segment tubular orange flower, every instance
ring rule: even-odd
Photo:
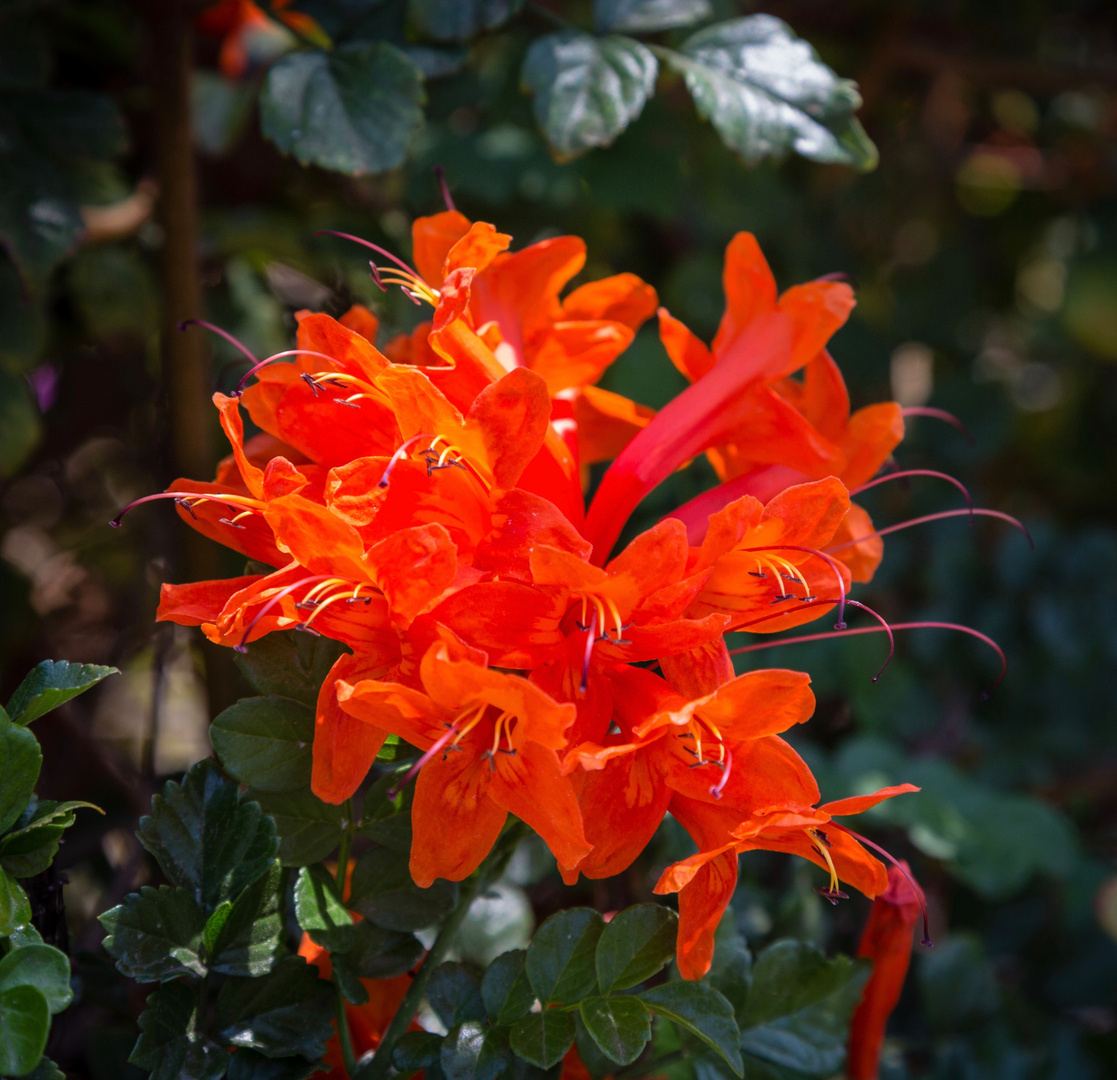
[[[856,955],[872,960],[873,969],[852,1019],[846,1069],[849,1080],[878,1080],[879,1063],[888,1019],[899,1000],[909,966],[913,944],[913,931],[921,912],[921,899],[905,863],[888,870],[888,886],[875,900]]]

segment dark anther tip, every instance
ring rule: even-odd
[[[115,518],[109,521],[110,526],[117,529],[122,527],[122,520],[119,518]]]
[[[921,942],[922,945],[927,948],[933,948],[934,946],[933,942],[931,941],[929,937],[924,937]]]
[[[192,325],[194,320],[190,319],[185,320],[181,320],[176,324],[176,328],[180,331],[184,331]]]
[[[241,643],[233,646],[234,650],[235,651],[241,654],[246,654],[248,651],[247,645]]]
[[[840,631],[844,630],[848,628],[848,624],[843,621],[834,624],[834,629]]]

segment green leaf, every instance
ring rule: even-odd
[[[671,909],[659,904],[645,904],[631,907],[617,914],[606,926],[597,945],[595,959],[598,984],[604,994],[629,988],[645,981],[658,972],[675,955],[678,917]]]
[[[518,1020],[530,1011],[537,998],[525,971],[526,950],[514,950],[500,954],[484,972],[481,984],[481,994],[488,1015],[494,1023],[505,1024]]]
[[[691,25],[712,15],[712,6],[709,0],[594,0],[594,21],[596,30],[601,33],[620,31],[632,33],[661,31]]]
[[[679,52],[666,51],[667,62],[683,75],[700,114],[712,122],[724,142],[751,164],[794,151],[812,160],[846,164],[871,170],[879,159],[875,148],[854,115],[862,102],[853,81],[840,78],[820,61],[809,44],[797,38],[786,24],[773,16],[760,14],[727,21],[699,31],[684,42]]]
[[[512,1026],[510,1034],[510,1045],[515,1054],[524,1060],[542,1069],[548,1069],[560,1062],[573,1043],[576,1032],[576,1023],[573,1013],[552,1009],[545,1009],[540,1012],[530,1014]]]
[[[296,917],[300,927],[319,945],[333,952],[343,952],[353,947],[356,941],[356,929],[352,916],[338,896],[335,883],[331,875],[321,866],[302,867],[299,872],[294,889],[294,900]]]
[[[522,8],[524,0],[409,0],[408,7],[409,18],[422,35],[441,41],[463,41],[484,31],[493,29],[505,22]]]
[[[745,1053],[777,1065],[816,1075],[828,1075],[839,1070],[844,1059],[850,1019],[870,972],[870,965],[841,956],[830,960],[814,945],[800,941],[787,940],[774,943],[760,954],[754,967],[752,985],[741,1021],[741,1046]]]
[[[249,683],[262,695],[289,698],[314,708],[321,687],[335,661],[348,651],[343,644],[332,639],[291,631],[270,634],[253,643],[248,652],[235,654],[234,659]]]
[[[710,970],[704,979],[730,1002],[739,1023],[745,1009],[752,980],[752,958],[746,942],[738,928],[733,910],[728,908],[715,933],[715,951]]]
[[[163,885],[158,888],[145,887],[138,893],[131,894],[119,905],[99,916],[99,921],[107,935],[103,942],[104,949],[117,961],[118,970],[139,982],[165,981],[185,975],[204,976],[206,971],[202,958],[205,917],[187,889]]]
[[[618,1071],[615,1063],[603,1053],[587,1030],[580,1016],[578,1016],[575,1046],[580,1060],[593,1080],[605,1080]],[[663,1034],[670,1034],[663,1028]],[[697,1078],[697,1080],[707,1080],[707,1078]]]
[[[4,870],[0,868],[0,937],[5,937],[14,933],[17,927],[30,923],[32,915],[29,901],[23,889],[15,879]]]
[[[271,1059],[255,1051],[246,1049],[237,1049],[230,1060],[226,1080],[307,1080],[319,1071],[317,1063],[307,1061],[300,1057],[290,1057]]]
[[[588,908],[571,908],[559,912],[547,919],[537,931],[527,951],[525,969],[534,992],[543,1004],[576,1002],[596,990],[595,951],[605,925],[599,913]]]
[[[436,923],[456,906],[458,893],[457,884],[438,879],[427,889],[420,889],[410,878],[407,854],[385,848],[373,848],[358,859],[351,878],[349,906],[366,918],[387,929],[412,932]]]
[[[730,1003],[717,991],[704,983],[685,981],[665,983],[642,993],[639,998],[653,1012],[680,1026],[706,1043],[722,1057],[738,1077],[742,1076],[744,1067],[739,1046],[740,1034]]]
[[[100,809],[92,804],[78,801],[59,803],[48,801],[38,801],[32,798],[25,812],[16,823],[17,827],[0,839],[0,866],[17,878],[27,878],[42,872],[51,864],[63,833],[76,821],[75,808]]]
[[[411,1072],[426,1068],[439,1061],[443,1039],[436,1034],[424,1031],[407,1032],[397,1041],[392,1054],[392,1063],[400,1072]]]
[[[229,1059],[227,1051],[205,1035],[197,1010],[198,1000],[193,990],[187,983],[175,982],[162,987],[148,997],[145,1010],[139,1019],[140,1035],[128,1060],[141,1068],[151,1070],[150,1080],[217,1080],[224,1075]]]
[[[325,1053],[325,1044],[332,1032],[331,1021],[334,1011],[334,992],[329,982],[319,979],[315,968],[298,957],[285,957],[278,962],[270,974],[255,979],[230,979],[221,988],[216,1002],[217,1022],[221,1036],[232,1045],[258,1051],[270,1058],[300,1055],[311,1061],[319,1059]]]
[[[218,715],[210,727],[211,742],[226,770],[239,781],[261,791],[270,792],[298,791],[309,787],[311,771],[311,747],[314,736],[314,713],[308,706],[287,698],[271,696],[242,699]]]
[[[21,985],[30,985],[40,991],[46,1001],[51,1014],[56,1014],[66,1008],[74,998],[70,983],[70,965],[68,957],[58,949],[44,944],[32,944],[13,950],[0,961],[0,992]]]
[[[282,877],[281,866],[277,861],[267,873],[242,892],[235,902],[226,902],[217,909],[206,924],[204,939],[209,968],[222,974],[238,976],[260,976],[272,970],[280,952],[283,930],[279,893]]]
[[[496,1080],[508,1067],[512,1060],[508,1033],[504,1028],[488,1029],[481,1022],[471,1021],[452,1028],[441,1044],[438,1062],[448,1080]]]
[[[336,849],[342,836],[344,815],[343,806],[324,803],[308,790],[281,794],[263,794],[254,790],[248,793],[274,821],[279,841],[278,854],[282,865],[294,867],[309,865],[320,861]]]
[[[29,1072],[36,1066],[43,1054],[50,1029],[50,1013],[46,999],[35,986],[18,985],[0,991],[0,1073],[12,1076],[19,1076]]]
[[[21,1076],[19,1080],[67,1080],[66,1076],[50,1058],[42,1057],[32,1071]]]
[[[354,175],[383,172],[404,162],[410,143],[424,120],[421,106],[424,100],[421,71],[403,51],[383,41],[344,44],[328,53],[312,49],[288,54],[270,68],[261,97],[261,125],[264,134],[284,153],[293,155],[300,163]]]
[[[468,1021],[485,1020],[486,1012],[477,981],[461,963],[449,962],[438,965],[431,978],[427,992],[427,999],[432,1009],[447,1029]]]
[[[646,1007],[638,998],[629,996],[613,997],[595,997],[584,1000],[580,1006],[580,1014],[585,1027],[603,1053],[618,1064],[627,1065],[635,1061],[651,1038],[651,1015]]]
[[[161,795],[153,797],[151,815],[141,818],[137,834],[142,844],[153,855],[172,884],[189,889],[208,915],[225,900],[231,900],[270,869],[278,848],[274,823],[262,813],[259,805],[240,795],[236,783],[223,778],[215,762],[206,759],[192,767],[181,783],[167,782]]]
[[[115,667],[46,660],[37,665],[24,679],[10,699],[6,710],[13,721],[25,726],[96,685],[108,676],[120,673]]]
[[[0,103],[0,186],[0,242],[31,282],[40,283],[53,266],[76,245],[84,229],[77,203],[81,195],[81,166],[91,160],[114,157],[125,149],[124,126],[110,98],[81,91],[34,88],[7,92]]]
[[[618,36],[599,38],[575,31],[564,31],[535,39],[525,56],[521,80],[526,91],[534,94],[534,115],[558,158],[572,159],[590,148],[608,146],[641,112],[654,87],[658,64],[651,50],[634,39]]]
[[[42,756],[38,742],[33,734],[24,727],[13,723],[4,712],[0,709],[0,833],[4,833],[19,819],[31,797],[40,772]]]
[[[9,478],[18,473],[38,443],[41,435],[41,425],[38,410],[32,398],[26,381],[18,376],[0,369],[0,478]]]
[[[398,976],[412,969],[423,955],[423,945],[414,935],[385,929],[365,920],[357,924],[352,946],[347,952],[336,954],[333,958],[335,970],[344,969],[357,979],[383,979]]]

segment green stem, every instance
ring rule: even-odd
[[[346,999],[340,985],[335,980],[335,988],[337,1004],[337,1026],[339,1043],[346,1073],[350,1078],[356,1074],[356,1059],[346,1013]]]
[[[514,849],[524,834],[524,826],[518,821],[505,831],[474,875],[462,884],[457,905],[444,921],[430,949],[418,970],[399,1008],[384,1033],[374,1058],[361,1074],[361,1080],[383,1080],[387,1077],[394,1045],[405,1032],[419,1009],[434,971],[444,958],[474,899],[496,878],[502,873]]]
[[[339,897],[344,901],[346,893],[347,870],[352,844],[354,824],[353,817],[353,805],[351,797],[343,803],[343,832],[338,851],[338,861],[336,873],[336,882]]]

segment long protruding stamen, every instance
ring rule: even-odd
[[[604,619],[596,606],[590,616],[591,621],[588,629],[584,657],[582,675],[580,685],[580,693],[586,694],[588,685],[588,678],[593,646],[597,637],[599,621],[602,634],[604,631]]]
[[[962,516],[980,516],[996,518],[1007,522],[1020,530],[1028,541],[1034,551],[1034,541],[1025,525],[1013,516],[1003,512],[980,508],[968,510],[958,510],[944,511],[915,518],[887,527],[846,542],[828,547],[827,552],[834,553],[856,545],[866,540],[883,536],[918,525],[940,520]]]
[[[446,179],[444,166],[440,163],[433,166],[433,171],[439,185],[442,197],[446,206],[447,210],[452,212],[456,211],[456,207],[450,194]]]
[[[255,365],[259,359],[238,339],[227,331],[207,321],[199,319],[187,319],[178,323],[178,329],[182,332],[192,326],[198,326],[213,332],[227,341],[235,347]]]
[[[974,508],[972,498],[967,488],[958,480],[948,474],[936,470],[920,469],[910,469],[893,472],[873,479],[848,492],[852,496],[856,496],[867,490],[892,481],[918,476],[925,476],[938,478],[946,481],[956,487],[963,495],[969,508],[972,525]]]
[[[415,763],[408,771],[400,782],[387,792],[387,797],[391,800],[395,799],[401,790],[419,773],[423,766],[450,742],[458,732],[457,726],[450,726],[446,732],[435,741],[432,745]]]
[[[247,653],[247,642],[254,628],[278,602],[300,587],[310,583],[331,580],[334,575],[310,575],[280,590],[264,604],[251,621],[242,636],[241,641],[234,646],[234,650],[240,653]]]
[[[933,947],[933,943],[930,938],[927,905],[924,891],[907,868],[898,860],[882,847],[858,833],[832,819],[827,826],[846,833],[859,842],[867,846],[885,858],[903,874],[915,892],[921,909],[923,924],[923,938],[921,944],[929,948]]]
[[[291,349],[276,353],[255,364],[242,377],[232,395],[236,397],[241,396],[246,382],[261,369],[274,361],[285,357],[299,355],[316,357],[334,363],[337,359],[321,352],[301,349]]]
[[[830,882],[827,890],[814,890],[829,900],[832,905],[836,905],[838,899],[845,899],[849,897],[840,890],[840,882],[835,865],[828,849],[829,844],[822,832],[817,829],[808,829],[807,831],[815,848],[825,863],[830,875]]]
[[[719,782],[715,785],[711,786],[709,790],[711,795],[719,799],[722,797],[722,792],[729,780],[733,763],[733,756],[731,751],[722,743],[722,747],[724,751],[724,759],[722,763],[723,773]]]
[[[391,473],[397,463],[405,457],[414,443],[424,439],[433,440],[436,436],[425,433],[420,433],[406,440],[394,453],[382,473],[377,485],[380,489],[388,487]]]
[[[881,615],[867,605],[851,599],[847,603],[866,612],[878,620],[883,631],[887,633],[889,642],[889,650],[887,658],[876,675],[872,677],[872,682],[877,682],[893,658],[895,650],[895,641],[891,626]]]
[[[319,230],[314,235],[330,235],[345,239],[367,247],[393,262],[413,277],[421,281],[421,276],[408,264],[387,250],[367,240],[348,233],[332,230]]]
[[[904,418],[911,417],[927,417],[941,420],[956,428],[971,445],[976,445],[977,440],[961,420],[951,413],[943,409],[924,406],[911,406],[902,408],[901,414]]]
[[[189,501],[198,502],[213,502],[239,510],[246,509],[250,511],[260,509],[263,505],[257,500],[248,496],[225,495],[196,492],[169,491],[145,496],[133,501],[123,508],[116,517],[109,522],[112,527],[117,528],[121,527],[123,517],[132,509],[142,504],[163,499],[172,499],[190,511]]]
[[[793,545],[769,545],[764,547],[739,549],[748,552],[777,551],[793,550],[806,553],[817,557],[828,563],[835,576],[840,596],[838,603],[838,620],[834,628],[838,630],[845,630],[844,614],[846,602],[846,592],[844,580],[837,562],[827,554],[817,549]],[[783,589],[781,584],[781,594]]]
[[[1001,670],[995,681],[981,696],[982,700],[988,699],[1007,675],[1007,659],[1003,650],[992,638],[970,627],[949,622],[931,621],[919,621],[889,624],[890,631],[925,629],[945,629],[969,635],[985,643],[996,652],[1001,662]],[[808,643],[849,637],[872,633],[885,632],[884,627],[861,627],[840,631],[831,631],[775,640],[736,648],[729,651],[730,656],[798,643]]]

